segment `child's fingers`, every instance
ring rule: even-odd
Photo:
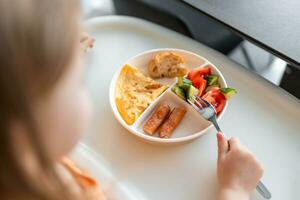
[[[236,149],[241,147],[241,144],[238,138],[233,137],[229,139],[228,142],[229,146],[229,150]]]
[[[220,156],[225,155],[228,150],[229,146],[228,145],[228,141],[226,140],[221,132],[219,132],[217,133],[218,149],[218,156]]]

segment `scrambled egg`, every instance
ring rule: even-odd
[[[117,108],[120,114],[125,121],[128,125],[132,125],[135,121],[148,106],[152,102],[162,93],[167,89],[167,86],[161,84],[148,77],[144,76],[137,68],[126,64],[122,69],[117,80],[115,94],[115,99]]]

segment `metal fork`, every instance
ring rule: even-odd
[[[192,99],[194,102],[188,99],[188,101],[192,106],[195,109],[200,113],[202,117],[209,121],[214,125],[218,132],[222,132],[224,136],[224,134],[220,128],[217,121],[217,116],[215,108],[207,101],[204,99],[198,96],[195,98],[194,96]],[[270,192],[264,184],[260,181],[259,181],[257,187],[256,185],[256,190],[266,199],[271,199],[271,195],[272,196]]]

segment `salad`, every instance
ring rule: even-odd
[[[177,81],[176,85],[171,89],[177,96],[186,101],[189,100],[193,101],[194,97],[198,96],[204,99],[213,105],[218,116],[223,110],[225,106],[226,101],[235,94],[237,93],[235,89],[231,88],[221,88],[219,81],[219,76],[212,73],[211,67],[205,67],[203,68],[198,68],[191,71],[185,77],[181,76],[177,77]]]

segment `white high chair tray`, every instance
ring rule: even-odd
[[[94,151],[84,144],[80,144],[72,153],[70,156],[76,163],[79,167],[85,170],[94,178],[98,181],[102,190],[105,195],[106,199],[104,200],[146,200],[143,195],[139,192],[135,186],[125,180],[116,177],[111,171],[108,163],[98,154],[94,152]]]
[[[218,67],[231,87],[236,88],[238,93],[231,101],[227,110],[220,122],[221,127],[227,135],[236,136],[247,146],[251,149],[264,166],[265,172],[262,179],[272,193],[273,200],[298,199],[300,194],[299,190],[300,184],[300,105],[299,101],[278,87],[263,79],[217,52],[193,40],[165,28],[143,20],[129,17],[117,16],[109,16],[90,19],[86,24],[87,30],[96,40],[94,48],[88,55],[86,84],[93,100],[94,106],[94,116],[92,125],[88,134],[83,138],[83,142],[103,157],[105,161],[109,164],[109,168],[117,179],[128,182],[136,187],[147,199],[156,200],[215,200],[217,190],[216,167],[217,148],[216,141],[216,131],[212,129],[206,134],[191,143],[174,146],[160,146],[146,143],[128,133],[114,117],[109,104],[109,85],[115,71],[129,58],[143,51],[156,48],[176,48],[185,49],[196,53],[208,59]],[[255,191],[251,199],[263,199]],[[206,34],[204,29],[202,34]]]

